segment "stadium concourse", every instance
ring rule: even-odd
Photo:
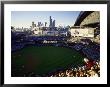
[[[75,66],[69,67],[66,69],[60,69],[59,71],[59,69],[53,72],[53,71],[48,74],[44,75],[44,77],[100,77],[100,62],[99,57],[100,59],[100,54],[99,49],[100,51],[100,46],[97,44],[88,40],[88,39],[83,40],[77,43],[71,43],[67,42],[67,39],[63,37],[53,37],[49,36],[39,37],[30,37],[26,38],[25,36],[21,38],[17,37],[15,38],[20,38],[18,39],[22,41],[13,40],[12,38],[12,52],[15,52],[22,49],[23,48],[27,46],[32,45],[39,47],[46,46],[62,47],[71,48],[69,49],[74,49],[79,52],[86,57],[84,57],[84,61],[85,63],[83,65],[79,66]],[[26,76],[31,77],[40,77],[40,76],[33,72],[28,72],[21,76],[28,77]]]

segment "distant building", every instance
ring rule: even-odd
[[[32,28],[36,27],[35,26],[34,22],[32,22]]]
[[[55,20],[52,20],[51,15],[50,18],[50,23],[49,27],[52,28],[50,27],[55,27]]]
[[[43,32],[43,36],[58,36],[59,35],[58,31],[55,30],[54,32],[54,30],[50,31],[51,30],[46,30],[44,31]]]
[[[34,27],[33,30],[33,34],[39,36],[40,36],[44,33],[41,32],[43,32],[42,29],[41,29],[38,27]]]
[[[50,23],[49,27],[52,27],[52,19],[50,15]]]
[[[52,24],[53,27],[55,27],[55,19]]]
[[[47,23],[46,21],[45,24],[45,28],[47,24]]]

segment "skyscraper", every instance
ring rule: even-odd
[[[45,28],[47,23],[48,22],[45,22]]]
[[[43,24],[44,23],[38,22],[38,27],[42,26]]]
[[[50,23],[49,27],[52,27],[52,19],[50,15]]]
[[[55,27],[55,20],[53,20],[52,27]]]
[[[34,22],[32,22],[32,28],[34,28],[35,24],[34,26]]]

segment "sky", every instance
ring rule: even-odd
[[[47,22],[47,26],[49,26],[49,22],[50,24],[49,19],[50,15],[52,19],[56,21],[55,22],[56,27],[59,26],[65,26],[70,25],[70,26],[74,25],[75,22],[80,12],[81,11],[12,11],[11,14],[11,26],[13,26],[17,28],[18,27],[30,28],[31,24],[32,26],[32,20],[33,22],[34,20],[35,24],[39,24],[37,23],[40,22],[44,23]]]

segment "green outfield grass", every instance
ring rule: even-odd
[[[84,57],[80,54],[74,50],[68,48],[58,47],[48,46],[38,47],[34,46],[30,46],[28,47],[22,49],[22,50],[15,52],[12,53],[12,63],[17,66],[20,67],[24,65],[24,71],[28,72],[32,72],[32,71],[36,73],[37,74],[41,74],[39,75],[44,74],[50,72],[57,69],[58,68],[66,69],[67,68],[73,65],[77,66],[78,65],[82,64],[83,63],[83,59]]]

